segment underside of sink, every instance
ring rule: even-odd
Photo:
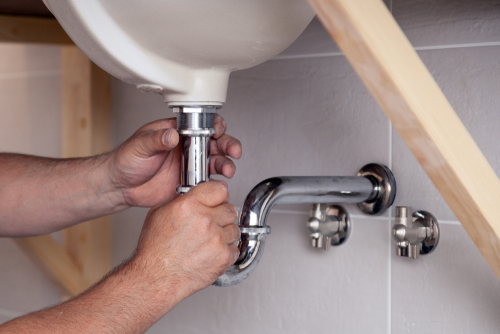
[[[314,17],[314,13],[305,0],[256,0],[248,1],[220,0],[213,1],[191,0],[151,0],[147,1],[119,0],[46,0],[47,4],[71,38],[95,63],[114,76],[143,90],[162,94],[167,102],[174,103],[219,104],[225,102],[229,72],[255,66],[279,54],[296,39]]]

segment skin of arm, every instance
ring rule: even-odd
[[[150,207],[168,203],[177,197],[175,190],[180,181],[180,149],[175,119],[164,119],[147,124],[140,129],[129,139],[114,151],[104,155],[87,158],[69,159],[53,159],[13,154],[0,154],[0,236],[10,237],[31,236],[49,233],[85,221],[117,212],[133,206]],[[216,132],[211,144],[211,172],[230,178],[234,175],[235,166],[230,158],[238,159],[241,155],[241,143],[236,139],[226,134],[226,124],[221,116],[217,114],[214,124]]]
[[[237,216],[235,207],[228,203],[229,197],[226,182],[213,181],[199,185],[183,196],[176,199],[169,204],[151,209],[145,221],[136,252],[129,262],[117,269],[95,286],[74,299],[54,307],[15,319],[0,326],[0,333],[38,333],[42,334],[73,333],[117,333],[128,334],[143,333],[184,298],[210,285],[236,261],[239,253],[234,243],[239,238],[240,232],[238,227],[233,224]]]

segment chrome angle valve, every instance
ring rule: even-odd
[[[397,206],[396,211],[395,224],[392,230],[393,236],[396,241],[396,254],[399,256],[417,259],[421,253],[423,255],[433,252],[436,248],[439,242],[440,233],[439,229],[439,225],[436,218],[430,213],[426,211],[417,211],[412,214],[412,208],[408,206]]]
[[[177,129],[180,137],[181,145],[181,183],[177,188],[177,192],[181,194],[185,193],[198,184],[209,180],[210,176],[210,143],[211,137],[215,134],[214,123],[214,117],[218,110],[221,106],[213,106],[173,106],[173,111],[177,116]]]
[[[311,246],[315,248],[319,248],[327,250],[332,246],[337,246],[343,244],[348,239],[351,228],[351,222],[347,211],[342,206],[316,203],[312,205],[311,214],[307,224],[310,234]]]

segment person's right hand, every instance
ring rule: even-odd
[[[172,286],[179,298],[183,299],[196,292],[209,286],[235,262],[239,255],[239,249],[233,244],[239,239],[240,233],[239,227],[233,224],[237,218],[237,212],[234,206],[228,203],[229,197],[227,185],[224,181],[213,181],[200,184],[184,195],[164,206],[151,209],[145,221],[136,252],[133,261],[138,262],[149,277],[164,283],[165,292],[172,293]]]

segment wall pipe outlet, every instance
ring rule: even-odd
[[[383,213],[393,204],[396,194],[396,182],[390,169],[385,166],[377,164],[370,164],[365,166],[359,171],[358,176],[350,177],[330,177],[326,176],[314,177],[274,177],[263,181],[251,190],[244,202],[239,220],[239,225],[241,232],[241,237],[238,243],[240,255],[235,264],[229,268],[225,274],[221,276],[214,282],[214,286],[227,287],[240,283],[250,275],[255,269],[262,256],[267,235],[271,230],[265,223],[272,208],[278,204],[327,203],[358,203],[358,207],[364,212],[371,215],[378,215]]]

